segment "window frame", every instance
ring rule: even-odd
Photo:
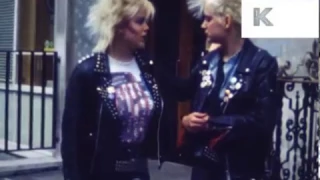
[[[13,27],[14,25],[13,31],[14,29],[13,36],[13,44],[11,58],[12,58],[11,79],[9,79],[9,90],[10,92],[14,92],[18,91],[17,75],[18,71],[17,58],[15,55],[17,54],[18,41],[20,24],[19,23],[19,11],[20,5],[19,0],[13,0],[14,2],[14,16]],[[21,92],[24,93],[30,93],[31,88],[31,84],[21,84]],[[41,94],[42,92],[42,86],[37,85],[33,85],[33,90],[34,94]],[[54,87],[50,86],[48,87],[44,87],[46,91],[44,91],[46,95],[52,95],[53,93],[53,88]],[[5,82],[0,82],[0,91],[5,91],[6,89]],[[44,54],[41,52],[35,52],[34,56],[40,56]],[[22,52],[23,56],[27,56],[32,54],[29,52]],[[49,56],[53,56],[55,52],[47,52],[45,53]]]

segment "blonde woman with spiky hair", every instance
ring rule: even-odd
[[[163,143],[168,144],[171,139],[166,129],[160,128],[163,111],[163,101],[153,74],[154,63],[142,53],[145,46],[145,38],[149,29],[148,23],[153,17],[155,13],[154,6],[147,0],[96,0],[90,9],[86,25],[89,29],[92,37],[97,41],[92,55],[84,57],[74,69],[67,88],[62,127],[62,145],[61,152],[63,160],[63,167],[65,179],[70,180],[149,180],[147,158],[158,158],[160,165],[165,155],[163,150],[169,149]]]
[[[257,47],[248,39],[241,38],[241,0],[188,0],[189,9],[195,11],[197,16],[203,16],[202,27],[207,37],[209,44],[219,45],[211,51],[198,63],[191,76],[195,76],[192,87],[197,87],[190,114],[185,115],[182,119],[182,123],[186,130],[183,143],[180,147],[181,153],[180,157],[183,162],[193,166],[192,180],[260,180],[265,178],[265,161],[270,150],[277,114],[281,109],[281,100],[276,93],[277,61],[267,52]]]

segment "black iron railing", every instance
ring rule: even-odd
[[[279,87],[278,93],[281,98],[282,96],[282,109],[279,110],[277,124],[275,131],[273,158],[273,175],[272,180],[319,180],[318,171],[320,158],[318,157],[319,151],[319,147],[318,145],[320,132],[319,128],[319,81],[318,76],[319,68],[319,48],[318,39],[315,39],[312,44],[312,49],[304,54],[306,55],[301,59],[301,63],[293,70],[289,59],[284,66],[280,66],[278,77]],[[305,68],[301,71],[308,75],[305,77],[299,77],[297,74],[301,68]]]
[[[284,78],[279,78],[278,82],[279,84],[279,95],[282,96],[282,109],[279,111],[274,140],[274,150],[272,155],[273,171],[273,175],[272,180],[318,180],[318,160],[319,148],[318,144],[319,136],[319,112],[317,106],[319,102],[318,91],[319,93],[319,86],[317,81],[313,81],[308,77],[288,77]]]
[[[58,74],[58,67],[59,59],[56,52],[32,51],[8,51],[0,50],[0,61],[4,62],[5,68],[5,74],[4,78],[0,79],[0,84],[4,85],[4,88],[0,89],[0,93],[4,94],[4,99],[1,99],[4,105],[4,120],[0,120],[0,127],[2,126],[4,130],[0,136],[0,140],[3,139],[4,145],[0,146],[0,152],[2,151],[7,153],[13,151],[43,149],[51,149],[56,147],[57,135],[56,137],[57,116],[56,118],[57,106]],[[48,122],[46,111],[47,102],[52,99],[52,121]],[[48,138],[46,132],[46,123],[51,123],[52,132],[50,135],[51,141],[50,145],[44,141]],[[35,129],[35,118],[40,116],[40,131],[36,132]],[[28,134],[28,138],[22,143],[22,129]],[[14,140],[10,139],[10,135],[9,129],[13,129],[13,132],[16,133]],[[37,142],[38,146],[34,144],[35,135],[37,135],[41,142]],[[10,121],[16,121],[16,127],[9,127]],[[46,98],[48,89],[53,93],[49,96],[53,98]],[[27,112],[28,110],[29,117],[23,117],[22,111]],[[12,101],[11,97],[12,95],[16,96],[16,102]],[[39,106],[35,108],[35,101],[36,97]],[[16,105],[16,111],[12,111],[11,107]],[[16,114],[16,119],[12,119],[12,113]],[[27,118],[28,126],[22,126],[24,125]],[[12,148],[11,142],[17,145]],[[38,107],[40,106],[40,111],[35,111]],[[50,80],[53,85],[49,85]],[[30,101],[26,105],[26,100]],[[16,74],[16,78],[12,77]]]

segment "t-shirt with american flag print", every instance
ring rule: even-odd
[[[133,59],[129,61],[120,61],[113,58],[109,56],[110,71],[112,78],[112,85],[115,90],[114,96],[117,108],[121,122],[122,126],[121,136],[122,143],[127,144],[139,144],[144,140],[146,131],[151,117],[154,104],[150,93],[144,82],[141,77],[141,73],[139,68],[135,60]]]

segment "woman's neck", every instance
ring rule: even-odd
[[[225,62],[229,60],[228,59],[240,51],[243,45],[244,41],[244,39],[240,38],[231,37],[227,39],[223,46],[223,59]]]
[[[118,60],[123,61],[129,61],[133,59],[134,55],[131,49],[127,46],[124,44],[118,43],[114,43],[112,44],[111,44],[107,51],[110,56]]]

